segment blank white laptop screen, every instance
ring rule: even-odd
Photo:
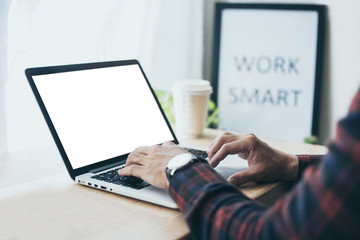
[[[67,72],[33,76],[34,81],[70,162],[74,170],[78,168],[128,153],[132,151],[137,147],[157,144],[174,139],[145,79],[138,64]]]

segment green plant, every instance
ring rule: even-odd
[[[209,100],[208,107],[208,116],[206,122],[206,127],[211,128],[217,128],[219,123],[221,122],[221,120],[218,115],[219,110],[215,103],[211,100]]]
[[[155,89],[155,94],[158,99],[163,110],[164,111],[167,118],[171,123],[174,123],[175,121],[173,106],[173,97],[172,93],[169,93],[163,90],[161,90]]]
[[[312,144],[318,144],[318,142],[319,142],[317,137],[315,136],[309,136],[308,138],[307,136],[304,140],[305,143]]]
[[[155,93],[166,116],[171,123],[174,123],[175,121],[173,106],[173,97],[172,93],[167,92],[167,91],[155,89]],[[218,108],[215,103],[211,100],[209,100],[208,107],[208,116],[206,120],[206,127],[213,128],[217,128],[217,127],[221,120],[218,115]]]

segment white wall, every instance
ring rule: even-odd
[[[0,81],[2,88],[5,78],[6,125],[0,123],[0,127],[6,128],[6,139],[8,151],[12,151],[50,144],[54,146],[52,138],[25,77],[24,70],[29,67],[128,59],[134,58],[139,59],[152,85],[156,88],[169,90],[174,80],[185,78],[201,78],[202,74],[203,29],[202,0],[109,0],[105,1],[91,0],[9,0],[11,3],[9,13],[7,38],[1,35],[3,42],[7,42],[7,53],[6,64],[2,65],[5,75]],[[5,116],[1,115],[0,119],[4,120]],[[0,93],[0,99],[5,95]]]
[[[258,2],[277,3],[299,3],[322,4],[327,5],[328,9],[328,15],[326,32],[326,47],[324,59],[325,64],[324,68],[322,93],[319,130],[321,142],[325,144],[334,136],[336,122],[347,113],[347,109],[354,94],[360,86],[360,63],[359,59],[360,53],[360,0],[312,0],[282,1],[258,1],[254,0],[246,1],[238,1],[220,1],[223,2],[239,2],[254,3]],[[211,79],[211,66],[213,26],[213,9],[214,0],[205,1],[205,28],[204,45],[205,49],[204,54],[204,75],[206,79]]]

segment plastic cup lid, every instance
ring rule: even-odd
[[[178,90],[191,93],[212,93],[212,88],[209,82],[210,81],[203,80],[193,79],[195,80],[190,80],[176,81],[172,89],[173,92]]]

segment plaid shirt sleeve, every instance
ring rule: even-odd
[[[347,117],[338,123],[335,140],[329,145],[329,152],[319,164],[307,167],[302,178],[293,190],[280,199],[272,207],[266,207],[255,201],[247,198],[240,190],[228,183],[220,176],[206,163],[197,163],[175,174],[171,182],[169,191],[172,198],[176,201],[190,228],[194,239],[359,239],[360,233],[360,108],[360,92],[359,90],[350,107],[350,111]]]

